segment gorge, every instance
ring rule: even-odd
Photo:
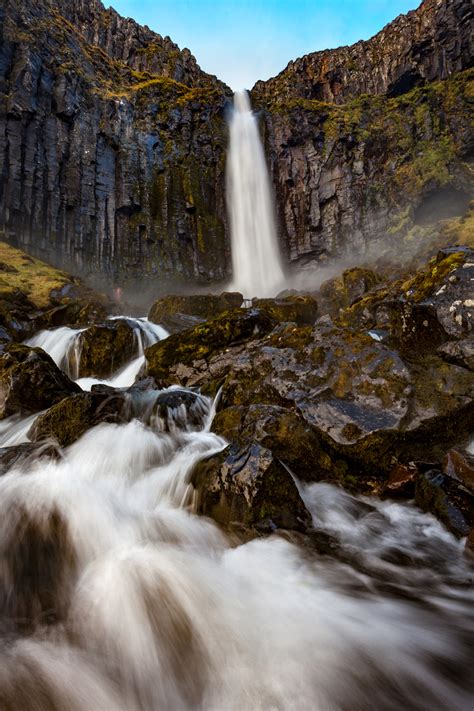
[[[473,5],[466,0],[426,0],[367,41],[295,59],[277,76],[238,94],[200,69],[190,52],[94,0],[4,0],[0,8],[0,709],[7,711],[290,711],[472,711],[474,696],[472,671],[474,526],[474,259]]]

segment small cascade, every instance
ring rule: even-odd
[[[74,329],[69,327],[63,326],[55,329],[43,330],[25,342],[30,346],[39,347],[49,354],[58,367],[60,367],[71,379],[76,380],[78,377],[78,370],[80,359],[80,343],[79,334],[85,330],[85,328]]]
[[[136,355],[131,361],[111,375],[109,379],[100,379],[89,377],[79,378],[82,344],[81,333],[87,329],[83,328],[77,329],[65,327],[41,331],[25,343],[29,345],[42,348],[51,356],[54,361],[71,379],[76,381],[84,390],[90,390],[93,384],[104,384],[119,388],[131,386],[145,361],[144,353],[146,348],[165,338],[170,334],[161,326],[153,323],[146,318],[135,318],[124,316],[111,317],[111,320],[123,319],[127,321],[133,329],[136,346]]]
[[[235,93],[234,107],[229,120],[230,140],[227,167],[227,202],[230,221],[233,277],[230,289],[239,291],[247,298],[258,297],[273,297],[283,288],[285,280],[274,217],[274,208],[270,180],[256,118],[252,112],[248,92]]]

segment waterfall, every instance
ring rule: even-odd
[[[231,288],[241,292],[248,298],[255,296],[266,297],[275,296],[283,287],[285,282],[275,223],[273,202],[270,181],[256,119],[252,112],[248,92],[235,93],[234,106],[230,119],[230,142],[227,166],[227,202],[230,221],[233,277]]]

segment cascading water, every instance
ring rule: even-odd
[[[241,292],[246,298],[275,296],[283,287],[285,281],[275,224],[274,211],[270,181],[256,119],[252,112],[248,93],[244,91],[235,94],[233,110],[230,117],[230,141],[227,165],[227,201],[230,220],[233,276],[231,288]]]
[[[471,711],[473,690],[471,646],[473,627],[472,570],[462,554],[463,542],[456,541],[439,523],[413,506],[353,497],[329,484],[300,485],[301,494],[314,519],[314,538],[301,545],[299,534],[273,535],[236,546],[211,522],[195,514],[190,474],[197,460],[222,450],[226,441],[210,432],[213,410],[212,400],[188,391],[190,406],[180,405],[172,411],[172,427],[144,414],[161,392],[155,390],[136,403],[137,417],[126,424],[100,424],[62,452],[62,458],[15,465],[0,481],[0,709],[7,711],[157,711],[261,711],[297,709],[303,711]]]

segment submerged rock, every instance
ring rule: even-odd
[[[41,348],[34,348],[20,344],[12,343],[3,346],[0,356],[0,419],[15,413],[34,413],[49,407],[72,394],[81,392],[80,387],[73,382],[58,368],[50,357]]]
[[[34,443],[23,443],[21,444],[0,448],[0,475],[4,474],[14,467],[28,467],[34,462],[41,458],[55,459],[59,456],[59,452],[55,446],[50,444]]]
[[[197,511],[212,518],[221,525],[228,527],[237,524],[255,527],[262,531],[270,532],[278,528],[304,531],[311,523],[311,517],[302,500],[291,475],[269,450],[255,442],[244,447],[235,444],[228,447],[222,452],[201,461],[196,467],[192,476],[192,482],[197,491],[198,499]]]

